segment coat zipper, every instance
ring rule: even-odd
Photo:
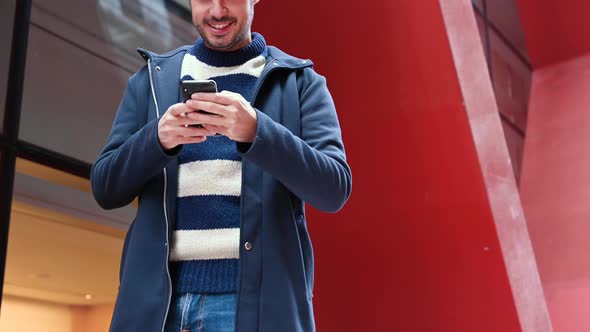
[[[164,332],[166,322],[169,309],[171,302],[171,293],[172,285],[170,273],[168,264],[169,260],[169,222],[167,212],[167,175],[166,168],[163,168],[164,185],[163,194],[163,206],[166,225],[166,269],[169,286],[168,293],[168,303],[166,309],[162,326],[162,332]],[[153,81],[151,63],[151,59],[148,59],[148,70],[152,95],[154,102],[156,110],[157,118],[161,117],[160,116],[159,108],[155,92]]]

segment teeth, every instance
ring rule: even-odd
[[[211,25],[213,28],[218,29],[222,29],[228,26],[230,24],[224,24],[222,25]]]

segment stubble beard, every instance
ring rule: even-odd
[[[235,47],[243,43],[240,48],[249,45],[243,41],[249,40],[249,33],[253,19],[253,9],[249,17],[247,19],[246,24],[242,26],[239,32],[227,43],[223,44],[214,42],[215,37],[209,38],[205,32],[205,30],[210,23],[222,23],[231,22],[232,25],[238,25],[239,21],[234,17],[224,17],[220,19],[208,18],[204,19],[199,25],[194,26],[208,48],[219,51],[227,51],[236,50]]]

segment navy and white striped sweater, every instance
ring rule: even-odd
[[[170,256],[173,287],[176,292],[221,293],[237,292],[240,230],[241,159],[237,151],[235,142],[224,136],[211,136],[203,143],[185,145],[179,157],[179,168],[176,229],[173,234],[171,252]],[[250,102],[256,82],[264,67],[267,52],[265,40],[260,34],[252,33],[252,43],[242,49],[231,52],[219,52],[208,49],[200,38],[184,57],[181,70],[181,79],[211,79],[216,81],[219,92],[225,90],[240,94]]]

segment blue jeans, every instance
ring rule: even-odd
[[[181,294],[174,294],[171,303],[164,332],[233,332],[235,328],[235,324],[237,297],[237,294],[210,294],[185,293]]]

